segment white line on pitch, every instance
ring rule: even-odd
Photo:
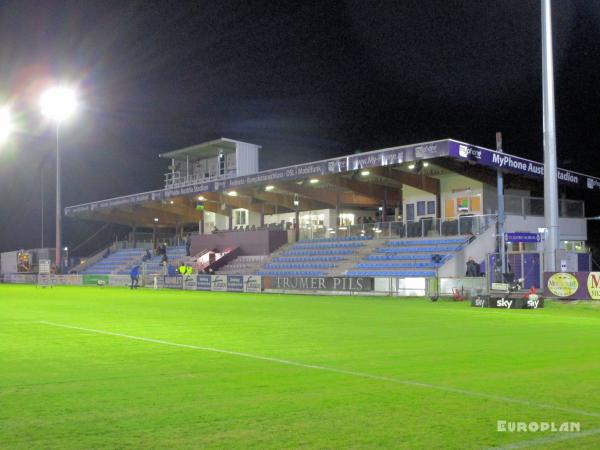
[[[587,431],[556,435],[549,436],[536,439],[528,440],[505,445],[505,446],[491,448],[490,450],[511,450],[529,447],[539,446],[581,438],[589,436],[594,436],[600,434],[600,428],[595,428]]]
[[[285,365],[324,371],[367,379],[387,382],[448,392],[498,401],[524,405],[530,407],[548,409],[586,416],[600,418],[600,412],[591,412],[575,408],[562,407],[556,405],[541,403],[515,398],[484,393],[446,386],[408,380],[403,380],[395,378],[342,369],[319,365],[309,364],[283,359],[216,348],[177,343],[161,340],[113,332],[45,321],[39,321],[39,323],[51,326],[77,330],[119,337],[146,342],[182,348],[219,353],[252,359],[273,362]]]

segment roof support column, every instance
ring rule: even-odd
[[[132,242],[133,248],[137,248],[137,227],[135,223],[132,226]]]

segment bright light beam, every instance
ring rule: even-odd
[[[0,111],[0,142],[5,142],[11,134],[13,127],[10,112],[8,108],[2,108]]]
[[[77,100],[75,91],[66,87],[53,87],[44,92],[41,97],[41,106],[42,114],[46,117],[57,123],[59,123],[69,118],[75,111],[77,107]]]

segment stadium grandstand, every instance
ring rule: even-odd
[[[88,258],[70,271],[88,274],[127,274],[132,266],[142,264],[147,275],[166,273],[162,257],[155,252],[161,243],[167,244],[167,261],[192,265],[197,273],[279,276],[360,276],[405,278],[464,277],[467,258],[473,257],[483,273],[495,265],[494,256],[498,250],[496,173],[499,168],[504,172],[505,235],[525,234],[530,239],[507,241],[508,262],[515,275],[525,277],[527,285],[540,286],[543,271],[544,205],[542,195],[543,163],[449,139],[383,149],[264,171],[259,170],[260,146],[225,138],[216,140],[162,154],[169,167],[161,189],[67,207],[64,214],[71,219],[120,224],[130,227],[129,239]],[[584,201],[576,197],[580,190],[600,191],[600,179],[559,168],[558,179],[561,186],[560,211],[561,261],[567,261],[573,271],[590,269]],[[437,262],[432,261],[432,255],[439,255]]]

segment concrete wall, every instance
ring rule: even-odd
[[[441,215],[443,219],[446,219],[446,213],[445,208],[446,200],[454,200],[463,197],[481,197],[481,209],[484,210],[484,206],[483,195],[484,191],[482,182],[455,173],[451,173],[440,176],[441,200]],[[480,215],[484,212],[473,211],[472,214]]]
[[[559,218],[560,236],[560,241],[571,240],[576,240],[587,241],[587,220],[584,218]],[[532,232],[537,233],[539,228],[544,228],[544,217],[540,216],[529,216],[525,217],[518,215],[507,215],[505,222],[505,232]]]
[[[436,202],[436,197],[435,195],[418,189],[408,185],[404,185],[402,190],[403,210],[403,218],[408,221],[407,208],[406,204],[414,204],[414,208],[415,214],[414,220],[417,221],[421,218],[426,217],[436,217],[436,214],[428,214],[426,209],[424,215],[417,215],[417,202],[423,201],[427,202],[432,201]],[[436,204],[436,208],[440,207]]]
[[[210,250],[215,249],[222,251],[227,248],[239,247],[242,255],[267,255],[271,253],[281,246],[287,243],[288,239],[288,233],[284,230],[258,230],[254,231],[226,231],[213,234],[197,235],[192,235],[192,242],[191,253],[196,254],[204,250]]]
[[[484,233],[479,236],[472,242],[464,248],[462,252],[457,253],[454,257],[439,269],[439,277],[464,277],[466,270],[466,262],[471,256],[478,264],[485,260],[486,255],[495,251],[496,243],[496,226],[490,226]]]

